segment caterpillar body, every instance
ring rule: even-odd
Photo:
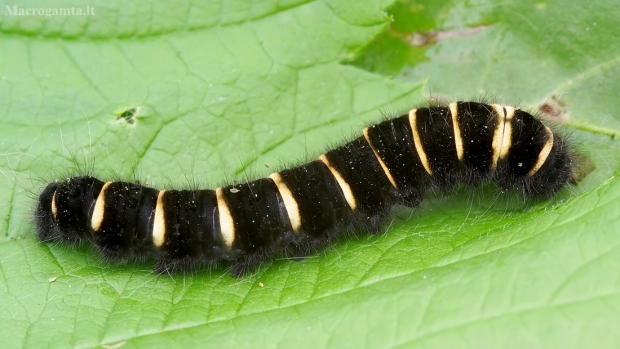
[[[532,115],[514,107],[474,102],[453,102],[448,105],[413,109],[407,114],[365,128],[361,136],[321,155],[316,160],[247,183],[230,185],[211,190],[159,190],[135,183],[117,181],[105,182],[91,176],[80,176],[49,184],[39,196],[36,213],[38,235],[42,241],[89,241],[105,256],[114,259],[155,259],[157,273],[214,264],[222,259],[231,261],[232,275],[239,276],[265,259],[279,254],[300,257],[326,244],[341,232],[354,229],[375,233],[380,231],[381,224],[393,205],[418,206],[428,190],[448,191],[459,182],[475,186],[488,179],[503,189],[514,189],[527,198],[549,197],[565,186],[574,171],[567,141]]]

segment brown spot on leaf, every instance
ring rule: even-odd
[[[564,100],[560,97],[554,94],[546,101],[538,107],[538,109],[544,119],[556,122],[561,123],[567,122],[569,118],[570,109]]]
[[[434,30],[427,32],[416,32],[406,35],[400,35],[404,36],[404,40],[411,45],[417,47],[421,47],[436,43],[440,41],[457,38],[476,35],[484,31],[488,27],[485,25],[480,25],[475,27],[447,30]]]

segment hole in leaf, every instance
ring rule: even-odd
[[[119,121],[124,121],[128,123],[129,124],[135,124],[138,110],[137,106],[132,108],[128,109],[123,112],[117,116],[116,120]]]

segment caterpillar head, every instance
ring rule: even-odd
[[[76,242],[88,238],[91,232],[90,223],[90,217],[92,206],[104,183],[93,177],[83,176],[70,178],[62,182],[55,182],[48,185],[40,195],[36,210],[37,229],[39,238],[43,241],[63,241]]]

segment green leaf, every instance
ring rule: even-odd
[[[618,169],[620,153],[614,137],[620,134],[618,69],[620,48],[615,42],[619,10],[611,1],[597,0],[584,5],[579,1],[517,2],[482,1],[399,1],[384,12],[391,2],[374,0],[276,1],[212,1],[189,5],[172,1],[95,3],[93,16],[16,16],[8,8],[85,8],[85,4],[57,0],[24,5],[0,4],[0,153],[0,170],[8,180],[0,182],[0,230],[6,234],[0,242],[0,336],[4,347],[95,347],[123,344],[123,348],[156,346],[271,347],[522,347],[603,348],[617,346],[615,331],[620,321],[620,223]],[[382,110],[396,116],[429,94],[465,99],[488,94],[536,111],[542,103],[559,99],[567,105],[568,118],[563,126],[578,150],[591,158],[597,170],[554,200],[529,205],[489,187],[460,190],[452,196],[430,198],[415,212],[399,209],[385,226],[386,234],[338,242],[323,252],[299,262],[277,260],[266,263],[255,274],[234,279],[222,268],[183,275],[154,275],[147,264],[115,265],[103,260],[90,248],[38,243],[31,214],[38,194],[47,182],[82,172],[94,161],[95,174],[107,178],[133,178],[157,187],[200,184],[206,187],[259,176],[315,157],[328,146],[359,133],[366,123],[380,121]],[[413,33],[429,39],[428,31],[439,31],[438,41],[418,48],[407,42]]]

